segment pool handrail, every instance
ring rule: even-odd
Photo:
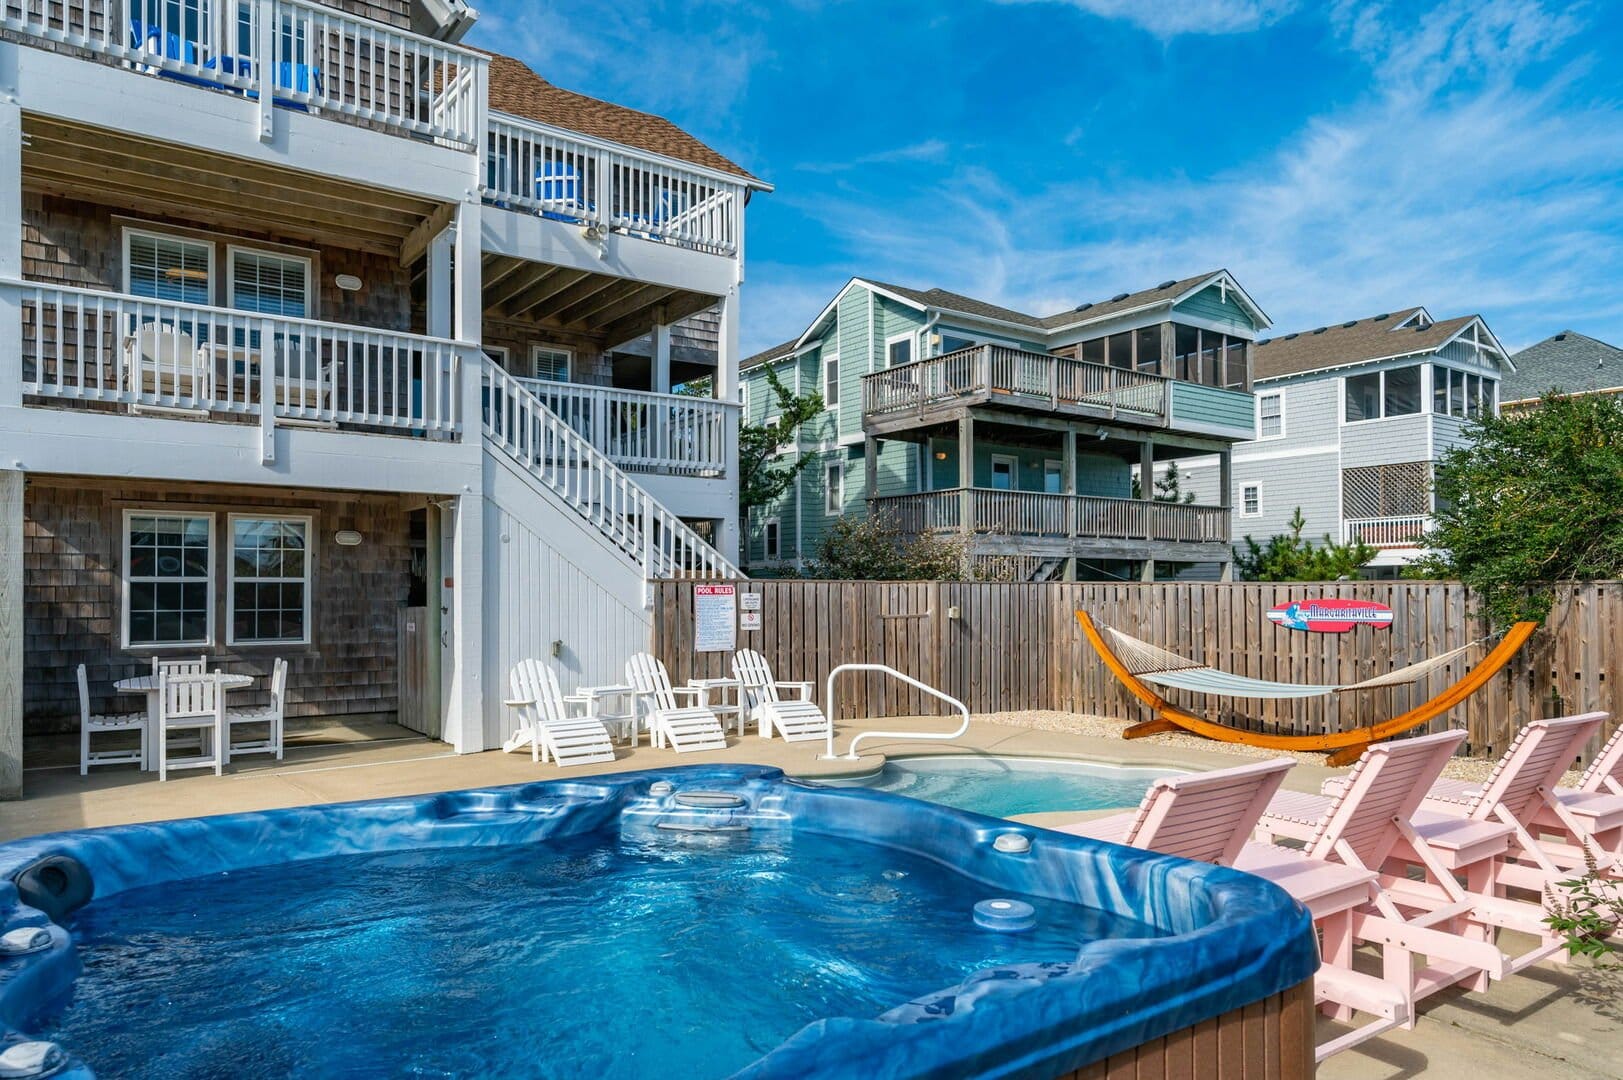
[[[833,719],[838,715],[835,705],[834,691],[836,676],[847,671],[871,671],[889,675],[949,704],[961,714],[962,722],[954,732],[907,732],[867,731],[854,735],[848,747],[844,760],[858,760],[857,746],[865,739],[879,738],[942,741],[950,741],[960,738],[967,732],[970,721],[970,712],[961,701],[887,665],[870,663],[849,663],[836,666],[826,678],[825,701],[830,722],[824,760],[836,759]]]

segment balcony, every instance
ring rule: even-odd
[[[1227,544],[1230,537],[1230,513],[1225,507],[1075,495],[972,488],[959,488],[869,499],[870,513],[886,515],[905,533],[912,535],[933,532],[967,531],[980,535],[1048,540],[1097,539],[1197,544]]]
[[[114,293],[31,283],[0,283],[0,294],[20,308],[23,398],[30,405],[178,417],[226,423],[258,423],[268,435],[278,424],[452,441],[461,435],[462,417],[458,372],[465,347],[448,340],[342,324],[147,299]]]
[[[993,345],[981,345],[867,374],[862,378],[862,401],[865,426],[873,433],[900,430],[922,420],[942,420],[941,413],[976,404],[1094,419],[1124,420],[1164,427],[1168,417],[1168,378],[1052,355]]]
[[[486,136],[483,198],[491,205],[540,215],[544,218],[729,257],[740,254],[745,187],[738,179],[649,153],[513,116],[491,115]]]
[[[1423,538],[1432,522],[1426,514],[1382,517],[1344,520],[1343,525],[1343,541],[1347,543],[1360,542],[1381,550],[1394,549],[1416,549],[1424,547]]]
[[[261,135],[269,135],[273,108],[320,114],[414,138],[436,141],[474,153],[481,143],[482,89],[487,61],[483,55],[303,0],[242,0],[227,4],[154,2],[135,5],[114,0],[6,0],[0,27],[46,48],[82,52],[94,60],[159,78],[244,97],[259,103]]]
[[[590,444],[625,472],[718,478],[726,473],[728,441],[735,436],[738,404],[684,395],[653,393],[531,379],[514,379]]]

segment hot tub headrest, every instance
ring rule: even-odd
[[[38,909],[54,922],[62,925],[68,915],[89,902],[94,894],[94,881],[88,868],[76,858],[64,855],[49,855],[30,863],[12,877],[21,902]]]

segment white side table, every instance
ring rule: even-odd
[[[584,704],[586,717],[596,719],[615,732],[617,737],[634,746],[638,738],[637,719],[634,702],[628,707],[623,699],[635,693],[633,686],[616,684],[606,686],[582,687],[572,694],[566,695],[565,700]],[[620,699],[618,708],[613,711],[605,711],[605,704],[613,699]]]
[[[745,719],[742,704],[742,688],[739,680],[728,678],[710,678],[706,679],[690,679],[688,685],[698,690],[697,705],[715,714],[725,729],[726,719],[730,714],[734,719],[737,733],[742,736]],[[735,704],[727,704],[726,697],[730,691],[735,695]],[[716,700],[712,703],[713,695]]]

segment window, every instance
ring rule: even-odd
[[[1223,380],[1221,368],[1224,354],[1225,335],[1209,330],[1201,331],[1200,365],[1197,374],[1201,383],[1208,386],[1219,387],[1223,385]]]
[[[1463,372],[1433,364],[1433,387],[1432,412],[1461,418],[1475,417],[1485,412],[1493,414],[1497,391],[1497,381],[1491,378]]]
[[[1085,362],[1100,365],[1107,364],[1107,339],[1100,338],[1087,341],[1082,343],[1078,356]]]
[[[1044,491],[1048,493],[1062,493],[1064,489],[1063,463],[1059,460],[1049,459],[1044,462]]]
[[[538,380],[558,382],[569,382],[572,374],[572,350],[551,346],[539,345],[532,348],[533,377]]]
[[[1282,392],[1258,395],[1258,439],[1276,438],[1284,435],[1283,399]]]
[[[1199,332],[1196,328],[1175,323],[1174,330],[1174,355],[1173,370],[1164,374],[1183,380],[1191,380],[1198,365]]]
[[[1345,381],[1345,422],[1352,422],[1417,414],[1422,411],[1421,368],[1417,365],[1347,377]]]
[[[1348,377],[1345,381],[1345,418],[1347,422],[1379,418],[1381,401],[1380,372]]]
[[[1017,458],[1001,455],[993,455],[991,462],[991,487],[995,490],[1011,491],[1017,489],[1018,463]]]
[[[1136,331],[1137,370],[1151,374],[1160,373],[1161,329],[1160,325],[1141,328]]]
[[[228,644],[297,644],[309,641],[310,564],[308,547],[311,530],[309,518],[269,518],[234,514],[230,518],[231,547],[228,600]]]
[[[307,318],[312,311],[310,291],[311,261],[305,258],[231,247],[229,253],[227,294],[229,307],[264,314]]]
[[[124,230],[125,291],[132,295],[171,302],[204,305],[211,304],[212,298],[213,244],[130,230]]]
[[[1132,359],[1132,333],[1124,332],[1112,335],[1108,339],[1108,349],[1109,365],[1113,367],[1130,370],[1133,366]]]
[[[509,351],[506,347],[500,346],[486,345],[482,347],[482,352],[491,363],[504,370],[508,368]]]
[[[124,516],[123,636],[125,647],[208,645],[212,639],[211,580],[213,515],[168,514],[154,511],[130,511]]]
[[[1242,486],[1242,503],[1241,512],[1242,516],[1260,516],[1260,486],[1252,484]]]
[[[764,523],[763,534],[764,558],[768,560],[778,560],[780,556],[781,545],[780,523],[777,518],[771,518]]]
[[[839,403],[839,359],[838,352],[825,356],[823,377],[824,387],[823,394],[825,407],[832,409],[837,407]]]
[[[1228,337],[1227,342],[1224,386],[1229,389],[1244,390],[1248,383],[1248,375],[1246,359],[1246,340]]]
[[[887,354],[888,366],[894,367],[910,362],[913,357],[913,335],[910,333],[887,339]]]
[[[1384,415],[1388,417],[1417,414],[1421,411],[1421,367],[1417,365],[1389,370],[1384,373],[1384,390],[1383,403]]]
[[[841,514],[844,509],[844,464],[840,462],[831,462],[825,466],[825,512],[832,514]]]

